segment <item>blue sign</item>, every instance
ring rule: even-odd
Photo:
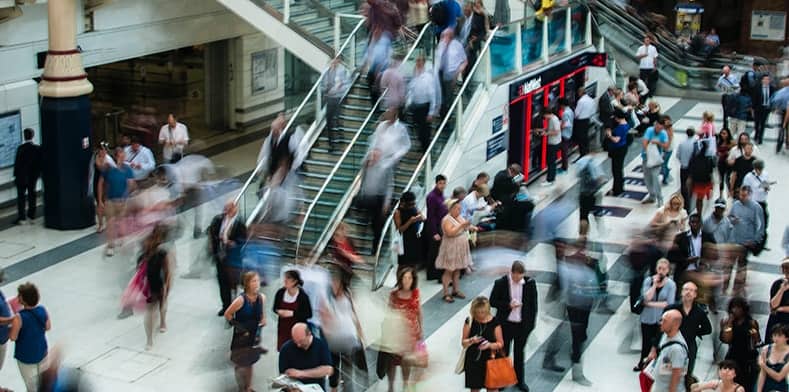
[[[486,161],[490,160],[497,155],[505,151],[506,151],[506,132],[502,132],[497,135],[487,140],[486,147]]]
[[[6,168],[14,165],[17,147],[21,144],[22,135],[21,120],[21,115],[19,111],[4,114],[0,114],[0,168]]]
[[[502,115],[495,117],[492,121],[492,134],[495,134],[499,132],[503,129],[503,115]]]

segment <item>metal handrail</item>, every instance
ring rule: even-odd
[[[313,200],[308,207],[301,224],[297,235],[296,252],[296,256],[298,257],[303,234],[310,216],[318,201],[341,166],[344,162],[344,160],[354,146],[360,135],[366,128],[389,89],[386,89],[379,97],[373,106],[363,122],[354,135],[338,160],[333,167],[316,194]]]
[[[404,188],[404,190],[410,189],[416,181],[426,161],[431,156],[432,151],[443,131],[451,116],[450,113],[453,113],[457,106],[461,101],[464,93],[477,69],[484,59],[484,57],[489,48],[494,37],[500,26],[498,26],[489,32],[489,36],[484,45],[477,56],[477,60],[467,76],[448,110],[446,115],[437,130],[430,144],[426,149],[422,157],[416,166],[410,179]],[[375,244],[375,254],[374,269],[377,270],[380,258],[381,249],[386,236],[382,234],[377,245]],[[400,200],[398,201],[391,210],[383,227],[385,231],[392,224],[395,211],[398,209]],[[461,131],[456,128],[455,132]]]
[[[341,166],[344,160],[353,147],[361,133],[367,126],[369,122],[383,98],[385,97],[389,90],[385,89],[375,103],[362,124],[356,132],[348,145],[327,177],[313,200],[309,206],[305,214],[297,236],[296,255],[298,257],[303,234],[309,218],[319,199]],[[413,54],[430,27],[431,23],[429,21],[422,29],[413,44],[409,49],[401,64],[405,63]],[[321,247],[322,237],[312,247],[311,254],[317,253],[317,249]],[[338,209],[337,208],[330,218],[331,221],[336,218]],[[348,192],[345,197],[347,197],[352,192]]]
[[[286,132],[292,127],[299,114],[308,103],[310,99],[315,92],[321,85],[324,78],[328,71],[329,67],[327,67],[322,72],[308,93],[297,108],[295,112],[291,115],[283,131]],[[262,169],[265,162],[263,161],[257,163],[255,168],[248,178],[239,192],[234,199],[234,203],[237,204],[243,195]],[[345,49],[359,30],[364,24],[366,20],[360,20],[350,34],[341,47],[336,52],[334,59],[340,57]],[[302,140],[302,144],[312,140],[312,133],[319,132],[316,126],[310,135],[306,135]],[[311,146],[306,146],[300,145],[299,148]]]

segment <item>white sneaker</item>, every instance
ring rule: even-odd
[[[549,187],[554,185],[554,182],[545,181],[541,183],[541,186],[545,187]]]
[[[114,255],[114,251],[113,248],[109,248],[108,246],[105,251],[105,255],[108,257],[112,257]]]

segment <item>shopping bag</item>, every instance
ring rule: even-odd
[[[486,389],[502,389],[517,384],[517,378],[513,364],[510,358],[506,356],[502,356],[497,359],[495,353],[491,351],[491,359],[487,360],[486,367],[485,385]]]

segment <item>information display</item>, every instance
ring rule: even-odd
[[[18,111],[2,114],[0,114],[0,168],[5,168],[13,166],[17,147],[20,145],[22,137],[21,120],[21,113]]]

